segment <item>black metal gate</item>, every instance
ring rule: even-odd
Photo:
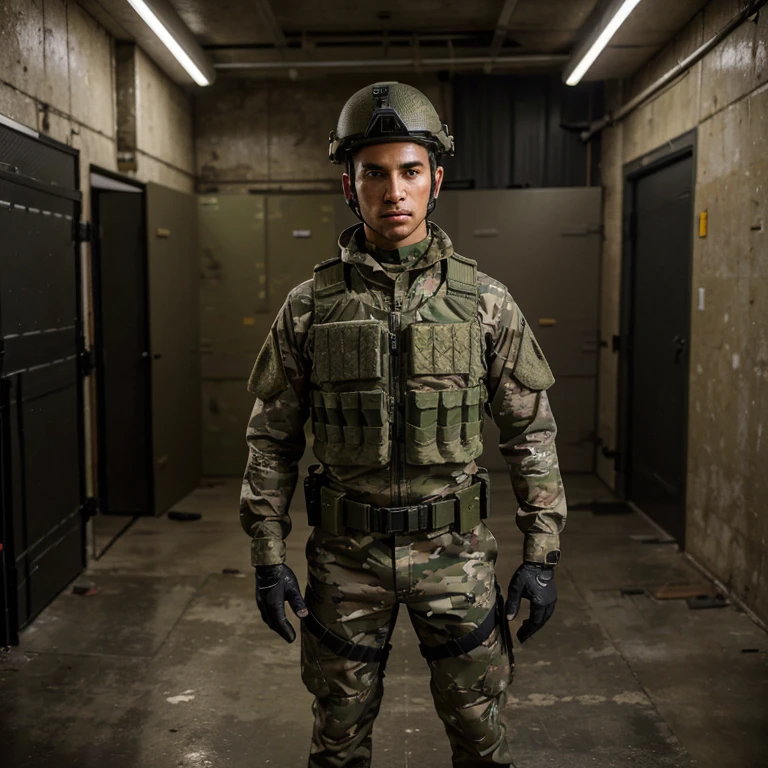
[[[0,365],[0,473],[2,613],[0,644],[16,644],[20,631],[84,568],[85,556],[83,393],[83,338],[80,302],[81,280],[78,242],[80,206],[77,151],[5,121],[0,122]]]

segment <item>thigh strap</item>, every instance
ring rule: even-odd
[[[501,623],[505,621],[503,599],[497,583],[496,588],[496,600],[481,624],[474,630],[458,638],[453,638],[445,643],[435,646],[427,646],[421,642],[419,647],[422,655],[428,662],[451,657],[455,657],[466,654],[483,643],[489,637],[497,623],[497,615]]]
[[[301,620],[305,626],[318,640],[324,646],[337,655],[354,661],[371,662],[385,664],[387,660],[392,647],[388,641],[382,649],[364,645],[352,643],[335,634],[321,623],[310,610],[308,615]]]

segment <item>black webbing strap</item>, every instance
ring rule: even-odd
[[[318,641],[336,655],[356,661],[386,663],[390,651],[392,646],[388,642],[383,649],[351,643],[332,632],[319,621],[311,611],[302,620],[309,631],[318,638]]]
[[[419,647],[423,657],[429,661],[433,661],[445,658],[456,657],[467,653],[480,645],[489,637],[497,623],[497,616],[499,612],[500,591],[497,584],[496,591],[496,599],[484,620],[476,629],[458,638],[454,638],[438,646],[427,646],[421,643]]]

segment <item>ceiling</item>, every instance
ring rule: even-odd
[[[300,73],[352,70],[483,70],[487,72],[554,72],[561,71],[573,47],[593,26],[609,0],[398,0],[153,0],[170,3],[223,76],[265,75],[296,77]],[[708,1],[704,0],[643,0],[585,76],[585,80],[623,78],[632,74],[683,27]],[[189,83],[188,77],[124,0],[78,0],[81,4],[119,39],[134,39],[179,83]]]

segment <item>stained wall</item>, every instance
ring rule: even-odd
[[[707,238],[694,237],[692,279],[686,532],[686,548],[692,556],[735,591],[762,618],[768,621],[768,506],[767,444],[762,432],[768,427],[768,70],[768,14],[742,25],[675,83],[603,134],[602,177],[605,185],[601,325],[600,389],[598,433],[607,447],[616,448],[617,412],[617,355],[611,351],[611,336],[619,333],[623,166],[689,130],[697,129],[698,142],[694,209],[696,216],[690,225],[696,228],[699,212],[707,211],[709,226]],[[739,0],[713,0],[655,57],[630,81],[609,88],[609,100],[615,108],[640,92],[720,30],[741,8]],[[598,473],[611,487],[615,485],[613,461],[598,453]],[[699,305],[699,289],[704,290],[704,305]]]
[[[201,191],[213,187],[222,192],[244,192],[255,189],[267,191],[340,191],[341,168],[328,161],[328,137],[346,100],[357,90],[377,80],[376,74],[340,74],[318,77],[301,77],[294,81],[289,79],[221,78],[210,88],[195,93],[195,134],[196,168]],[[437,107],[443,119],[451,125],[451,84],[439,81],[435,74],[405,76],[403,80],[423,91]]]
[[[89,165],[94,164],[116,171],[116,111],[114,39],[73,0],[5,0],[0,5],[0,114],[80,150],[80,168],[84,219],[90,218]],[[168,78],[138,49],[136,66],[138,166],[135,176],[142,181],[152,181],[185,191],[192,191],[194,183],[191,100],[187,92]]]

